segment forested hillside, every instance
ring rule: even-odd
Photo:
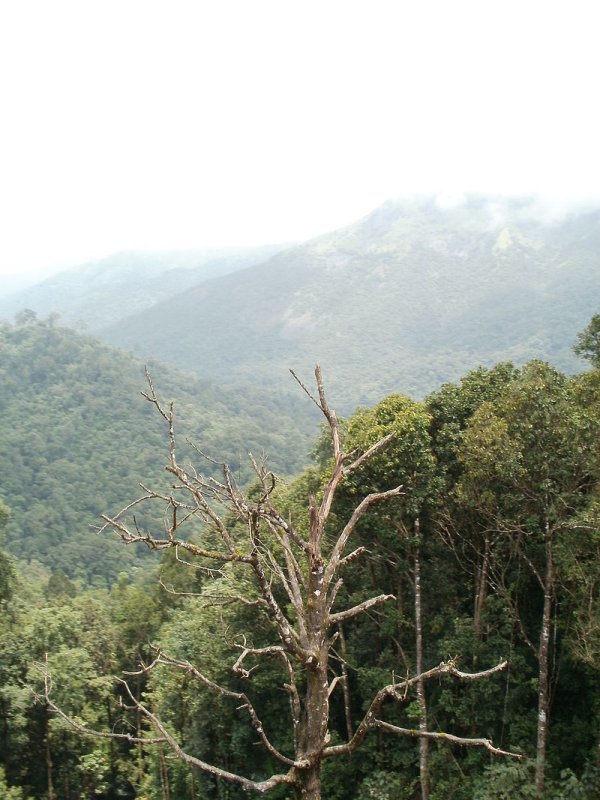
[[[399,390],[420,397],[478,363],[489,365],[508,359],[521,364],[531,358],[544,358],[565,371],[575,368],[570,344],[600,303],[600,212],[578,213],[556,218],[543,217],[533,201],[474,197],[464,204],[446,210],[427,200],[386,204],[359,223],[282,252],[260,265],[204,283],[99,332],[108,342],[133,351],[144,359],[151,356],[226,383],[250,381],[272,386],[283,380],[289,366],[308,372],[316,362],[326,370],[336,391],[336,404],[348,412],[359,404],[375,402],[389,392]]]
[[[24,312],[14,326],[3,324],[0,332],[0,496],[14,511],[6,547],[21,559],[33,559],[87,581],[114,579],[121,569],[133,566],[140,554],[94,535],[90,526],[98,523],[100,513],[115,513],[131,496],[140,481],[163,479],[165,456],[161,446],[163,429],[140,392],[146,389],[143,364],[102,344]],[[265,451],[274,470],[289,475],[305,465],[315,424],[309,403],[299,396],[290,377],[290,392],[264,392],[248,387],[243,394],[220,388],[157,364],[153,369],[156,386],[168,396],[178,397],[178,412],[190,436],[210,456],[227,459],[242,484],[248,477],[247,451],[251,450],[258,457]]]
[[[343,438],[322,434],[315,448],[315,463],[289,484],[264,468],[247,491],[214,484],[199,453],[170,455],[172,489],[117,519],[112,527],[168,546],[153,558],[162,580],[147,572],[120,576],[112,588],[83,589],[59,572],[24,564],[15,575],[9,559],[0,559],[0,591],[5,612],[0,629],[1,789],[13,800],[93,796],[181,800],[248,797],[244,789],[205,771],[209,763],[252,783],[287,774],[267,796],[290,799],[309,765],[319,764],[322,796],[334,800],[513,800],[594,800],[599,796],[600,512],[600,318],[596,318],[578,346],[595,368],[570,378],[545,362],[533,361],[519,368],[507,363],[471,371],[459,383],[444,385],[421,402],[397,393],[337,424],[330,413],[328,426]],[[304,651],[305,624],[317,610],[324,616],[329,650],[325,673],[329,717],[309,753],[303,753],[302,724],[313,668]],[[169,437],[159,413],[151,405],[143,424],[126,432],[134,447],[142,448],[156,418],[161,464],[169,457]],[[53,336],[46,323],[3,331],[6,343],[28,342],[42,394],[45,384],[33,351],[42,334]],[[318,531],[319,519],[327,519],[320,541],[324,559],[321,572],[300,569],[316,552],[302,544]],[[51,711],[54,704],[82,725],[124,736],[120,739],[84,737]],[[322,598],[311,583],[337,558],[343,573]],[[177,442],[184,440],[194,417],[176,413]],[[129,419],[126,403],[111,406],[115,425]],[[484,680],[461,680],[460,676],[502,665]],[[117,457],[124,433],[120,427],[105,451]],[[60,353],[76,340],[59,330],[54,348]],[[22,509],[13,510],[6,532],[9,544]],[[131,695],[111,678],[127,669]],[[171,742],[197,762],[172,758]],[[162,486],[159,473],[147,471],[150,490]],[[522,756],[491,755],[485,743]],[[43,673],[53,676],[48,698],[44,700]],[[38,704],[31,704],[30,686],[38,692]],[[231,497],[218,513],[217,498]]]

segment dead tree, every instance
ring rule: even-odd
[[[496,748],[490,740],[458,737],[444,732],[402,728],[382,720],[379,715],[386,701],[405,702],[411,690],[423,685],[426,680],[448,676],[467,681],[487,677],[505,669],[506,661],[476,673],[461,673],[454,662],[444,662],[415,676],[393,681],[379,690],[345,743],[330,744],[330,699],[335,690],[343,691],[345,677],[333,652],[342,624],[394,598],[383,593],[342,610],[335,605],[345,565],[365,554],[365,548],[351,549],[351,538],[361,518],[371,506],[401,498],[402,486],[364,496],[340,530],[325,533],[336,491],[344,479],[386,446],[392,436],[385,437],[361,454],[343,452],[336,413],[327,404],[320,369],[316,367],[316,398],[298,381],[323,414],[330,432],[333,454],[332,467],[319,497],[308,497],[309,533],[304,535],[274,505],[275,476],[250,456],[259,484],[258,499],[252,500],[238,487],[228,466],[222,465],[219,479],[203,475],[178,461],[173,404],[166,408],[160,401],[148,375],[149,390],[144,395],[160,414],[168,427],[169,457],[166,468],[172,479],[172,491],[167,494],[149,490],[114,517],[105,516],[103,529],[115,530],[125,543],[142,542],[154,550],[174,548],[216,568],[231,563],[244,566],[252,576],[256,596],[235,598],[242,602],[254,601],[263,608],[272,626],[273,644],[256,649],[241,641],[239,656],[231,667],[236,676],[251,679],[249,662],[274,657],[280,661],[284,676],[282,683],[289,697],[294,752],[285,754],[273,743],[248,695],[220,685],[189,662],[158,651],[152,664],[140,666],[140,672],[149,673],[158,665],[166,665],[234,703],[245,712],[263,747],[281,766],[280,772],[257,782],[208,763],[183,750],[161,719],[122,683],[132,705],[145,717],[155,734],[141,739],[142,743],[168,745],[177,757],[190,765],[248,790],[264,793],[282,784],[288,785],[298,799],[317,800],[321,797],[321,766],[325,759],[352,754],[374,728],[406,736],[486,748],[491,754],[516,755]],[[141,532],[131,517],[139,503],[160,502],[166,511],[164,532]],[[181,533],[191,521],[200,523],[208,538],[192,542]],[[51,701],[51,678],[47,675],[45,700],[53,711],[67,720],[66,714]],[[139,743],[140,737],[109,732],[104,735]],[[74,720],[69,721],[82,732],[99,735]]]

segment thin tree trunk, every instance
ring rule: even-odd
[[[540,641],[538,650],[539,670],[537,743],[536,756],[535,785],[538,796],[541,797],[544,789],[546,752],[549,720],[549,662],[551,617],[554,577],[552,542],[548,521],[546,522],[544,534],[546,557],[546,567],[544,583],[544,599]]]
[[[53,764],[51,754],[49,722],[49,714],[46,706],[45,715],[45,760],[46,764],[48,800],[55,800],[55,796],[53,784]]]
[[[196,800],[196,792],[195,777],[194,770],[192,767],[190,771],[191,775],[190,788],[191,791],[190,800]]]
[[[117,779],[117,759],[115,751],[115,746],[114,739],[110,738],[109,741],[109,752],[110,774],[110,789],[113,793],[116,789]],[[113,729],[112,705],[108,698],[105,704],[109,729]]]
[[[489,538],[486,534],[485,540],[483,557],[476,574],[476,588],[474,610],[474,629],[477,642],[479,642],[481,638],[482,616],[487,596],[490,550],[490,543]]]
[[[423,660],[423,639],[421,585],[421,542],[420,521],[418,517],[414,521],[415,544],[414,557],[414,594],[415,616],[416,648],[416,667],[417,675],[421,675],[424,671]],[[428,766],[429,740],[422,736],[419,741],[419,762],[421,793],[422,800],[429,800],[429,779]],[[420,712],[419,727],[422,732],[428,729],[427,707],[424,680],[420,677],[417,683],[417,696]]]
[[[137,757],[136,761],[137,771],[137,789],[141,788],[144,776],[144,761],[142,739],[142,720],[140,708],[136,706],[136,736],[139,741],[137,748]],[[140,688],[139,683],[136,686],[136,700],[139,701],[140,695]]]
[[[353,727],[351,715],[350,694],[347,665],[346,667],[346,642],[342,623],[339,623],[338,628],[340,639],[340,647],[342,658],[341,670],[342,672],[342,685],[346,726],[348,741],[353,737]]]
[[[168,774],[164,753],[162,746],[158,744],[159,773],[163,800],[170,800],[170,790]]]

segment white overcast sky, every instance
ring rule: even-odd
[[[597,2],[513,0],[377,1],[289,0],[142,0],[0,0],[0,274],[84,261],[122,249],[156,249],[298,240],[350,223],[387,199],[418,192],[460,192],[540,193],[564,200],[600,195],[600,6]]]

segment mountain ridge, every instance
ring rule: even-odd
[[[520,364],[534,357],[551,360],[561,369],[573,370],[578,366],[570,351],[574,337],[600,305],[600,213],[596,211],[547,220],[538,220],[531,202],[476,197],[455,208],[441,209],[431,199],[383,205],[357,223],[285,250],[245,270],[212,279],[98,332],[106,341],[144,356],[150,354],[228,385],[250,380],[269,385],[292,367],[305,371],[320,361],[338,391],[343,409],[375,401],[393,390],[421,396],[477,365],[511,359]]]
[[[164,251],[120,251],[104,258],[91,261],[54,274],[34,285],[0,298],[0,318],[9,319],[22,308],[28,308],[41,315],[58,314],[62,323],[92,332],[135,311],[141,311],[170,296],[212,277],[225,274],[263,260],[285,246],[276,244],[253,247],[233,247]]]
[[[181,263],[163,254],[116,254],[98,269],[93,265],[56,276],[54,290],[49,282],[34,287],[46,313],[59,312],[62,323],[85,329],[112,346],[132,352],[141,360],[157,359],[225,386],[283,386],[290,367],[307,376],[319,362],[335,394],[331,399],[343,414],[397,390],[419,398],[474,367],[511,359],[518,364],[533,358],[547,359],[565,372],[580,367],[570,350],[575,337],[600,306],[600,211],[593,209],[559,210],[532,197],[510,198],[473,195],[454,205],[442,206],[434,196],[387,202],[358,221],[305,242],[286,246],[205,252],[197,269],[189,268],[198,253],[180,253]],[[127,258],[135,262],[127,274]]]

